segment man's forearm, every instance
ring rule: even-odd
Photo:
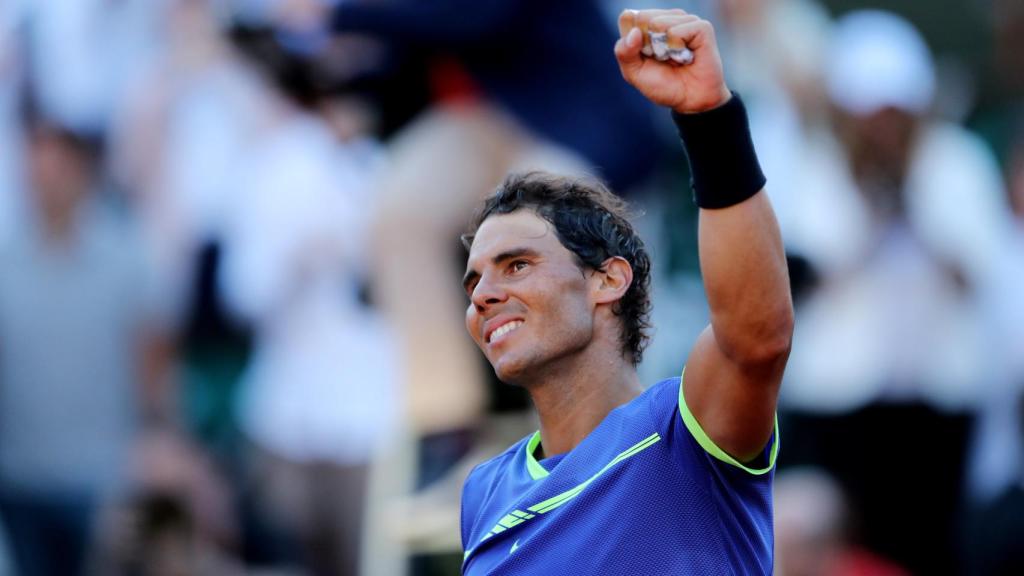
[[[733,361],[742,364],[758,364],[771,361],[788,351],[792,319],[792,310],[784,251],[778,225],[764,187],[766,180],[760,168],[749,131],[747,116],[742,100],[735,94],[727,102],[713,109],[696,114],[673,114],[687,153],[693,177],[694,199],[700,209],[699,250],[701,266],[716,340],[723,353]]]

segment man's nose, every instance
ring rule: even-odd
[[[507,299],[507,293],[503,286],[489,275],[485,273],[480,279],[474,288],[471,297],[471,301],[478,311],[483,311],[489,306],[503,302]]]

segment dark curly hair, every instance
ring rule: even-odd
[[[469,250],[478,229],[487,218],[496,214],[507,214],[523,209],[530,209],[553,225],[556,235],[563,246],[573,253],[579,267],[599,270],[609,257],[623,257],[633,269],[633,282],[613,308],[613,313],[621,319],[621,338],[623,351],[635,365],[639,364],[649,340],[650,288],[650,261],[643,242],[627,219],[631,213],[626,202],[612,193],[604,184],[592,179],[567,177],[544,172],[511,173],[484,202],[475,215],[462,239],[463,245]]]

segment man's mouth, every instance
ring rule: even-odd
[[[493,344],[499,341],[507,335],[517,329],[525,323],[521,319],[504,324],[492,332],[487,339],[487,343]]]

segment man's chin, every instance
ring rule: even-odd
[[[512,385],[522,386],[526,371],[526,367],[525,363],[511,358],[502,358],[492,364],[496,375],[501,382]]]

